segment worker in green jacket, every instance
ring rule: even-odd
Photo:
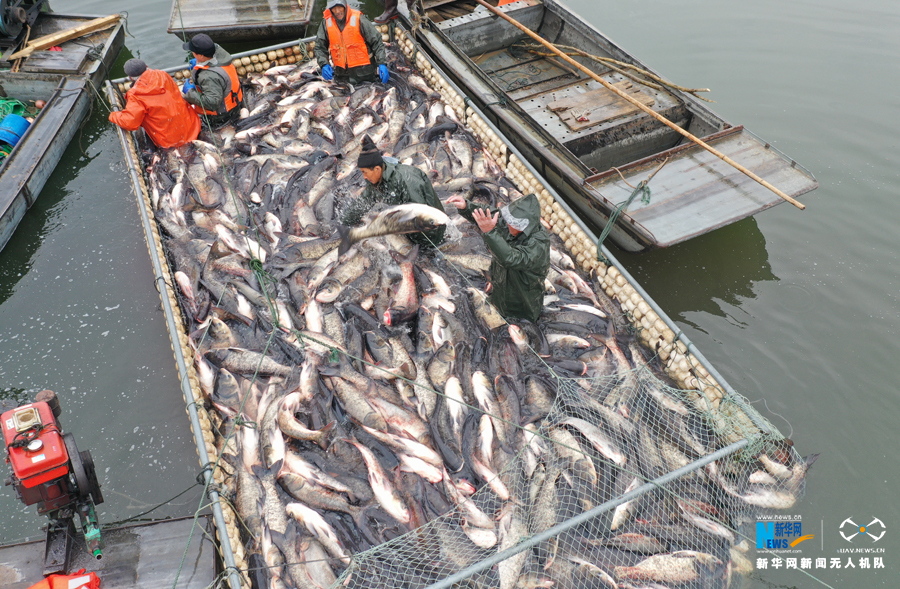
[[[365,135],[362,141],[362,148],[357,164],[368,184],[362,195],[350,202],[339,216],[344,225],[357,225],[376,203],[383,203],[391,206],[410,203],[425,204],[444,212],[443,206],[427,176],[418,168],[400,163],[394,158],[383,156],[369,136]],[[445,227],[441,226],[432,230],[408,235],[411,240],[423,247],[435,247],[443,241]]]
[[[550,264],[550,238],[540,222],[540,205],[536,195],[530,194],[499,209],[490,210],[474,205],[459,195],[452,195],[446,202],[455,206],[463,217],[477,224],[483,235],[483,239],[492,254],[488,290],[489,300],[507,320],[522,318],[535,322],[541,313],[543,305],[544,283]]]
[[[183,48],[191,52],[193,56],[189,63],[191,70],[191,78],[184,83],[182,90],[185,101],[191,104],[203,123],[214,129],[237,119],[243,104],[243,94],[241,84],[231,55],[215,42],[207,35],[202,33],[194,36],[190,41],[183,44]]]

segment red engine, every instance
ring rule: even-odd
[[[46,575],[66,570],[74,530],[73,517],[79,515],[86,546],[98,559],[102,557],[102,540],[94,506],[103,502],[92,458],[89,451],[79,452],[72,434],[62,432],[58,418],[61,413],[58,397],[51,390],[40,391],[33,402],[0,414],[0,425],[7,454],[6,460],[13,472],[5,483],[14,487],[20,499],[27,505],[36,505],[38,514],[47,514],[51,520],[47,530],[44,571]]]
[[[16,490],[21,500],[28,505],[39,504],[38,513],[46,513],[60,508],[74,501],[75,493],[69,481],[69,456],[58,422],[47,402],[37,402],[6,412],[1,416],[3,437],[8,453],[7,460],[13,472],[10,482]]]
[[[94,503],[102,503],[91,457],[89,452],[79,452],[71,434],[63,434],[57,418],[60,413],[58,398],[50,391],[43,391],[34,402],[3,413],[0,417],[0,426],[7,452],[7,461],[13,473],[5,482],[15,488],[21,500],[27,505],[37,505],[38,514],[47,514],[74,503],[87,496],[94,495]]]

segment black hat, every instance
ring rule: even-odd
[[[215,55],[215,44],[209,36],[201,33],[202,34],[195,35],[190,41],[183,44],[183,49],[191,51],[210,58]]]
[[[138,58],[133,58],[126,61],[124,65],[124,71],[127,76],[134,78],[139,77],[147,68],[146,63]]]
[[[362,149],[358,158],[357,164],[359,168],[373,168],[377,166],[383,166],[384,162],[383,161],[382,155],[375,144],[369,136],[365,135],[362,140]]]

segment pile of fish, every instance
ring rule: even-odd
[[[229,476],[232,499],[242,520],[252,571],[261,587],[330,587],[343,575],[343,586],[421,587],[715,450],[721,444],[704,413],[667,384],[656,358],[629,336],[621,309],[580,273],[555,236],[541,320],[508,325],[488,302],[485,289],[490,258],[477,229],[448,205],[446,212],[415,204],[376,209],[360,228],[338,230],[340,212],[365,186],[355,163],[365,133],[386,153],[427,173],[441,199],[456,193],[492,207],[522,196],[477,141],[395,49],[390,48],[391,83],[352,86],[322,81],[313,63],[276,67],[248,79],[241,119],[186,146],[148,155],[153,207],[176,278],[202,391],[217,418],[222,466]],[[782,451],[760,455],[748,470],[720,464],[624,504],[610,514],[509,559],[469,580],[472,587],[534,587],[727,586],[740,516],[758,507],[787,508],[801,495],[807,464]],[[445,224],[446,240],[438,249],[413,245],[404,232]],[[388,549],[355,556],[387,541]],[[349,249],[339,253],[342,234]]]

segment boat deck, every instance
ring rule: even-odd
[[[85,549],[83,535],[76,534],[68,572],[73,573],[83,568],[98,575],[103,589],[126,589],[149,588],[202,589],[213,584],[216,577],[216,552],[209,537],[213,529],[208,517],[202,517],[197,527],[192,530],[193,518],[169,520],[102,531],[105,544],[102,560],[95,560]],[[25,589],[42,580],[45,542],[43,540],[0,547],[0,589]]]
[[[474,0],[424,0],[423,4],[427,17],[436,23],[446,20],[469,14],[479,6]],[[490,4],[494,6],[498,6],[498,0],[485,0]]]
[[[86,76],[95,86],[108,76],[109,70],[124,45],[124,31],[125,17],[121,16],[117,22],[106,28],[60,43],[58,51],[42,50],[35,51],[20,61],[18,72],[44,74],[59,74],[71,77]],[[76,15],[54,13],[40,13],[31,31],[30,39],[34,40],[83,25],[98,17],[91,15]],[[15,63],[5,60],[15,51],[10,49],[0,61],[0,68],[11,68]],[[17,72],[3,71],[0,75],[0,79],[7,79],[11,76],[15,76]]]
[[[219,0],[213,3],[206,0],[173,0],[171,15],[167,31],[185,40],[196,34],[205,33],[212,37],[216,42],[298,37],[306,36],[306,28],[310,21],[315,0],[269,0],[263,3],[256,0]]]
[[[683,137],[677,127],[704,141],[794,198],[818,186],[812,174],[753,134],[722,119],[695,97],[676,88],[655,83],[658,75],[555,0],[518,0],[499,9],[565,52],[598,77],[636,100],[643,108],[624,99],[575,66],[536,43],[522,31],[482,7],[439,21],[433,29],[419,32],[419,41],[454,77],[474,104],[486,110],[503,132],[516,140],[529,162],[553,179],[576,209],[597,228],[604,227],[613,211],[664,161],[668,161],[651,181],[651,203],[634,200],[620,218],[610,238],[628,252],[674,245],[762,211],[783,202],[777,195]],[[651,79],[623,74],[631,68],[646,71]]]
[[[541,125],[556,139],[581,158],[585,165],[599,169],[606,169],[602,161],[592,161],[590,157],[597,135],[622,135],[634,129],[658,126],[647,113],[641,111],[578,70],[553,57],[546,57],[508,47],[476,57],[473,61],[530,116]],[[689,116],[682,103],[670,92],[647,87],[633,81],[616,72],[608,70],[600,72],[601,77],[671,120],[686,122]],[[586,149],[582,147],[580,140],[591,138]],[[678,140],[673,135],[672,146]]]

